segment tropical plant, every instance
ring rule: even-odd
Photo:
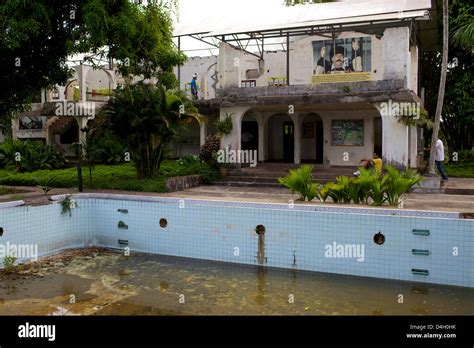
[[[161,163],[164,159],[164,152],[166,147],[176,136],[181,127],[186,127],[187,121],[192,117],[200,123],[204,122],[204,118],[186,97],[180,93],[165,90],[162,85],[154,86],[145,84],[141,82],[134,85],[128,85],[122,89],[117,91],[112,99],[104,109],[105,120],[103,124],[118,137],[126,142],[137,171],[139,178],[151,178],[158,175]]]
[[[3,260],[4,270],[6,273],[10,273],[14,272],[16,266],[15,265],[17,258],[11,255],[6,255]]]
[[[96,66],[102,65],[104,61],[112,62],[126,79],[130,76],[156,77],[164,85],[171,88],[176,82],[173,72],[173,67],[183,64],[186,58],[173,42],[172,23],[172,13],[177,11],[177,0],[139,1],[61,0],[30,0],[26,1],[10,0],[1,0],[0,5],[0,20],[2,24],[0,32],[0,74],[1,78],[0,99],[0,130],[11,132],[11,121],[15,113],[27,110],[32,98],[43,88],[66,83],[71,74],[70,66],[66,63],[68,57],[82,53],[87,63]]]
[[[66,161],[63,155],[58,152],[53,146],[46,145],[40,141],[25,141],[6,139],[0,146],[0,168],[15,170],[19,172],[31,172],[43,169],[57,169],[63,167]]]
[[[299,168],[295,170],[290,170],[288,176],[278,179],[279,183],[289,188],[292,193],[299,193],[299,199],[303,201],[311,201],[316,198],[319,194],[319,186],[315,183],[312,182],[312,171],[314,167],[310,165],[304,165]]]
[[[400,204],[403,198],[404,194],[408,192],[413,186],[421,182],[422,178],[421,176],[412,171],[408,170],[401,172],[391,166],[387,164],[385,165],[386,173],[382,180],[382,187],[384,187],[387,201],[390,205],[396,205]]]
[[[456,45],[461,46],[468,50],[472,50],[474,46],[474,16],[469,13],[464,13],[457,18],[454,22],[452,37],[452,42]],[[469,9],[471,13],[473,10],[473,6]]]
[[[436,175],[435,167],[436,145],[439,136],[439,132],[444,101],[445,91],[449,55],[449,16],[448,12],[449,0],[442,0],[443,5],[442,9],[443,13],[443,39],[442,60],[440,78],[438,96],[436,111],[431,142],[431,146],[428,171],[432,175]]]
[[[219,137],[221,137],[227,135],[231,133],[233,128],[233,124],[232,117],[233,113],[231,114],[225,113],[224,119],[216,121],[216,125],[215,123],[217,133]]]
[[[369,191],[368,192],[368,197],[372,200],[372,204],[376,206],[378,206],[383,205],[386,201],[387,200],[386,195],[386,188],[383,186],[381,181],[375,180],[372,184]]]
[[[58,181],[56,176],[49,176],[44,178],[38,179],[39,178],[34,178],[38,183],[37,187],[42,190],[45,195],[47,195],[53,188],[58,186]]]
[[[72,213],[72,209],[78,207],[77,203],[75,201],[71,199],[71,195],[67,195],[60,201],[61,209],[62,207],[61,214],[64,214],[68,213],[71,218]]]

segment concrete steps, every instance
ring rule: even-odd
[[[282,187],[284,186],[278,183],[278,178],[288,175],[288,170],[283,170],[279,168],[265,168],[261,169],[257,168],[248,168],[238,171],[232,171],[229,176],[223,177],[219,183],[220,185],[236,187]],[[337,176],[352,176],[356,169],[345,167],[343,168],[320,168],[313,172],[313,180],[319,183],[324,184],[328,182],[334,181]]]

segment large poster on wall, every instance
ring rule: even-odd
[[[332,137],[332,146],[364,146],[364,120],[333,120],[331,129]]]
[[[372,50],[370,37],[356,37],[344,39],[328,40],[313,41],[313,55],[314,59],[313,72],[313,83],[349,82],[362,81],[367,81],[371,79],[371,62]]]

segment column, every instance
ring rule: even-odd
[[[301,135],[302,137],[301,130],[301,120],[303,116],[298,113],[295,113],[292,118],[294,125],[294,164],[301,164]]]

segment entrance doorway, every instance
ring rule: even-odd
[[[288,122],[284,122],[283,125],[283,158],[284,162],[293,163],[294,161],[294,125],[292,121]]]
[[[323,123],[321,120],[317,120],[316,123],[316,163],[319,164],[324,164],[324,138]]]

